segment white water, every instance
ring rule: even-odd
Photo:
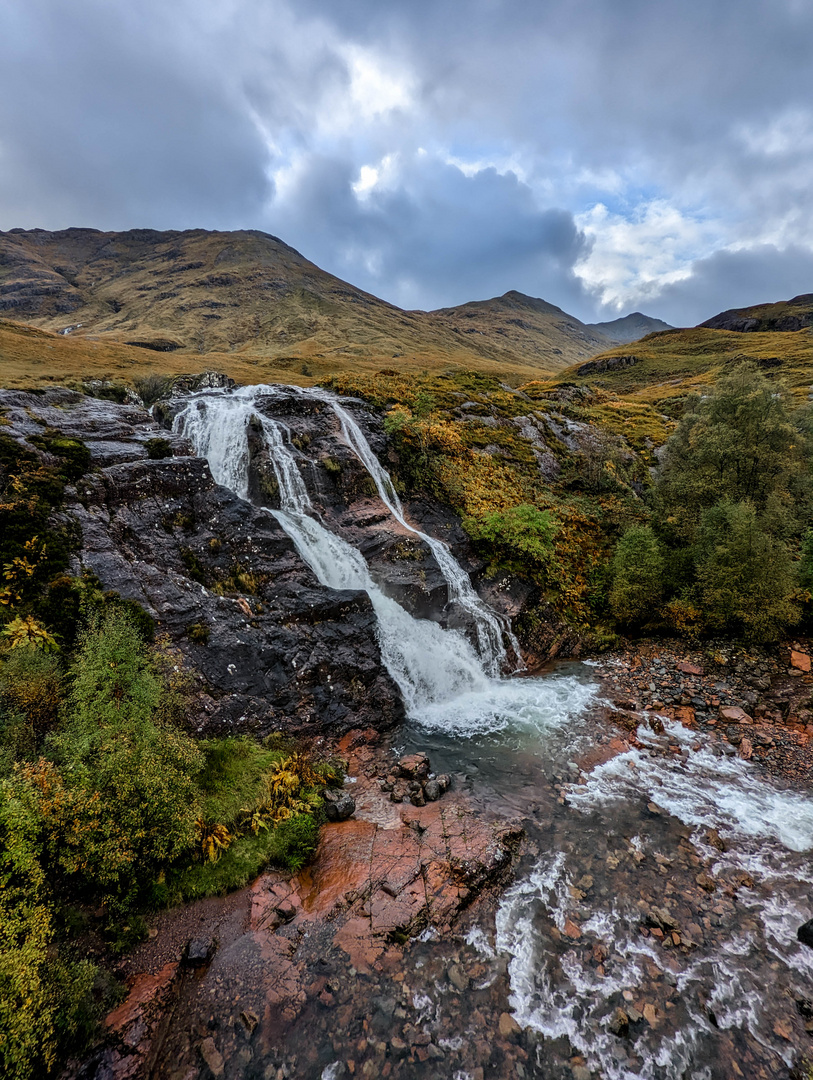
[[[637,733],[644,748],[629,750],[594,768],[583,784],[569,788],[566,801],[583,815],[599,814],[600,828],[612,830],[616,813],[651,800],[692,829],[695,848],[712,861],[712,876],[734,869],[751,873],[755,886],[738,890],[738,906],[755,916],[744,930],[735,918],[729,930],[717,930],[713,944],[684,956],[640,935],[640,913],[629,894],[591,902],[591,918],[580,925],[588,942],[602,942],[609,955],[606,975],[600,977],[584,949],[555,950],[541,926],[547,920],[562,931],[575,906],[567,851],[543,857],[533,871],[506,892],[497,914],[496,949],[509,957],[511,1004],[518,1022],[553,1038],[565,1034],[606,1080],[680,1080],[687,1075],[709,1079],[717,1031],[740,1028],[779,1060],[791,1064],[794,1048],[775,1033],[764,1012],[766,986],[775,983],[778,969],[788,984],[807,994],[813,975],[813,953],[796,940],[796,929],[811,916],[808,854],[813,848],[813,800],[763,779],[754,765],[722,753],[709,738],[667,721],[663,737],[642,726]],[[644,1023],[627,1045],[607,1031],[607,1021],[624,991],[646,986],[653,966],[674,982],[687,1013],[676,1032],[667,1023],[660,1031]],[[659,853],[653,839],[644,831],[626,840],[630,850],[650,861]],[[709,846],[704,835],[712,827],[729,845],[725,854]],[[681,757],[665,750],[669,740],[682,748]],[[714,1024],[700,1002],[705,998],[714,1014]],[[626,1054],[630,1045],[637,1055],[633,1066]],[[574,822],[573,843],[579,844],[579,825]],[[652,896],[649,903],[662,903],[664,898]],[[589,830],[580,842],[589,844]]]
[[[279,485],[281,510],[270,511],[291,538],[304,561],[312,568],[322,586],[367,591],[378,619],[378,636],[383,662],[402,693],[407,714],[424,725],[465,734],[514,726],[544,727],[578,713],[592,694],[591,688],[573,677],[544,680],[501,680],[491,674],[505,655],[500,621],[475,594],[465,574],[444,545],[410,529],[444,552],[447,571],[456,582],[456,596],[475,596],[478,626],[485,626],[481,640],[485,658],[477,653],[464,635],[455,629],[444,629],[432,621],[415,619],[376,585],[361,554],[317,519],[284,424],[257,411],[257,398],[280,396],[274,387],[248,387],[232,393],[207,392],[193,396],[175,421],[175,429],[190,439],[198,454],[207,458],[215,480],[246,500],[249,495],[249,425],[261,430]],[[359,431],[353,448],[368,459],[371,473],[398,511],[395,516],[402,522],[402,511],[389,479]],[[347,424],[353,420],[342,410]]]
[[[510,624],[484,603],[472,587],[469,577],[453,556],[447,545],[410,525],[405,518],[402,505],[389,475],[378,460],[358,424],[334,396],[324,391],[310,389],[302,392],[330,405],[339,421],[344,438],[375,482],[379,496],[390,512],[403,527],[417,536],[430,548],[447,583],[450,603],[458,605],[472,620],[476,629],[478,650],[488,673],[492,676],[499,676],[507,659],[504,637],[508,638],[514,655],[513,662],[517,670],[521,665],[521,653],[518,641],[511,631]]]

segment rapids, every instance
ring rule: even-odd
[[[207,391],[190,396],[174,425],[209,462],[215,480],[246,500],[250,489],[249,425],[259,426],[279,484],[281,509],[271,511],[323,586],[367,591],[377,617],[382,660],[402,692],[409,721],[401,734],[404,749],[423,749],[486,809],[522,816],[530,842],[515,881],[503,896],[492,925],[474,927],[468,939],[486,965],[507,964],[509,1006],[521,1028],[542,1035],[532,1076],[546,1076],[564,1037],[594,1075],[611,1080],[722,1080],[733,1075],[782,1076],[801,1055],[788,1033],[787,1012],[813,1006],[813,953],[795,940],[796,928],[813,914],[809,889],[813,826],[813,799],[765,780],[756,766],[725,754],[711,739],[669,723],[661,735],[641,726],[638,746],[584,771],[578,764],[601,730],[591,713],[598,691],[587,665],[564,665],[538,677],[501,677],[501,671],[521,664],[518,643],[503,619],[480,599],[446,544],[410,525],[391,480],[351,412],[352,403],[321,390],[259,386],[230,392]],[[360,552],[326,526],[307,489],[310,460],[293,446],[286,424],[274,417],[274,404],[287,394],[316,399],[333,409],[337,438],[350,448],[373,479],[381,501],[395,520],[429,546],[448,585],[448,601],[466,610],[476,628],[471,642],[462,632],[414,617],[380,590]],[[446,1031],[446,991],[437,980],[415,988],[416,1013],[440,1045],[463,1044],[476,1033]],[[619,1007],[629,1013],[629,1033],[619,1038],[609,1027]],[[429,931],[416,953],[442,948]],[[751,1061],[753,1072],[731,1066]]]

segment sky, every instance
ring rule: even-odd
[[[693,325],[724,309],[813,292],[813,0],[263,0],[0,0],[0,228],[259,228],[285,240],[323,268],[402,307],[431,309],[518,290],[557,304],[587,322],[640,310],[676,325]]]

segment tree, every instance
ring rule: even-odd
[[[703,512],[723,499],[736,504],[747,500],[760,511],[763,529],[782,540],[799,533],[809,515],[810,489],[806,411],[794,410],[782,385],[768,380],[752,363],[743,363],[722,379],[707,397],[694,399],[665,448],[662,465],[656,484],[656,498],[662,532],[673,544],[692,543]]]
[[[617,544],[612,566],[613,580],[609,596],[610,606],[614,615],[620,622],[630,624],[643,622],[657,609],[663,594],[663,577],[664,561],[659,542],[650,526],[636,526],[627,530]]]
[[[786,544],[776,540],[762,527],[756,509],[750,501],[733,502],[723,500],[702,514],[696,552],[696,588],[707,624],[713,629],[741,633],[749,640],[760,641],[775,640],[783,627],[800,621],[800,608],[796,599],[797,573]]]

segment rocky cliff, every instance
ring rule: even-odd
[[[276,728],[304,731],[339,730],[365,723],[384,729],[402,717],[400,693],[381,665],[374,614],[365,592],[336,592],[322,587],[273,517],[215,484],[206,461],[192,456],[188,444],[160,428],[144,409],[85,397],[57,388],[39,395],[2,390],[0,401],[7,423],[4,432],[24,442],[50,428],[85,442],[91,453],[92,468],[67,490],[63,513],[81,530],[81,541],[72,559],[71,573],[93,572],[105,588],[140,603],[181,651],[198,681],[196,728],[206,734],[248,730],[265,733]]]

